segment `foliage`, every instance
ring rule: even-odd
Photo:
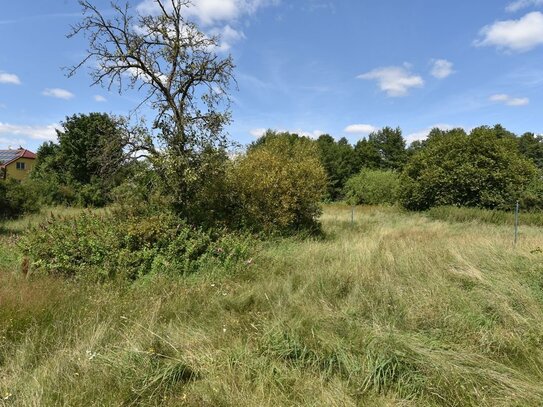
[[[473,222],[486,223],[498,225],[505,225],[511,227],[514,225],[515,213],[515,208],[512,207],[507,210],[492,210],[476,208],[445,206],[431,208],[424,213],[431,219],[441,220],[453,223],[464,222],[468,223]],[[527,211],[522,205],[520,208],[519,222],[521,226],[534,226],[543,227],[543,213],[539,211]]]
[[[423,210],[435,206],[451,205],[490,208],[510,208],[521,195],[526,186],[532,181],[536,173],[534,165],[518,153],[515,139],[503,135],[499,128],[480,127],[473,130],[469,136],[461,128],[434,135],[427,140],[426,146],[415,154],[405,168],[401,178],[401,200],[406,209]]]
[[[539,211],[543,210],[543,174],[541,170],[531,181],[522,192],[520,196],[519,201],[520,205],[523,210],[535,211]]]
[[[356,166],[354,166],[358,169],[366,168],[373,169],[377,169],[381,167],[381,157],[375,143],[371,142],[367,139],[363,138],[356,143],[354,147],[354,151]]]
[[[543,135],[536,135],[533,133],[525,133],[518,138],[518,147],[521,154],[526,157],[532,160],[539,170],[543,170]]]
[[[353,148],[344,137],[337,142],[329,135],[325,134],[320,136],[317,140],[322,164],[326,172],[328,180],[328,198],[332,200],[336,200],[342,197],[343,190],[346,180],[358,171],[357,163]]]
[[[320,162],[317,148],[311,140],[300,138],[293,141],[283,137],[271,138],[265,143],[248,151],[246,155],[235,160],[231,172],[231,184],[239,205],[239,217],[242,225],[256,230],[285,232],[305,228],[314,228],[321,209],[320,202],[324,195],[326,186],[326,174]]]
[[[399,175],[395,172],[391,171],[363,169],[360,173],[350,178],[347,182],[345,188],[345,195],[348,201],[353,204],[381,205],[384,204],[394,204],[397,202],[399,189],[400,185],[399,180]]]
[[[405,164],[407,159],[406,147],[406,143],[402,135],[402,131],[399,127],[395,129],[389,127],[385,127],[369,135],[368,140],[368,144],[374,148],[380,158],[379,163],[379,167],[383,169],[396,170],[401,170]]]
[[[11,218],[36,211],[40,208],[38,197],[38,192],[32,182],[28,181],[21,182],[13,179],[7,179],[9,180],[0,181],[0,219],[5,218]]]
[[[57,130],[58,144],[47,142],[41,145],[37,152],[37,163],[31,177],[42,187],[42,200],[47,204],[78,204],[84,206],[103,206],[109,202],[109,193],[118,183],[123,176],[122,172],[126,167],[125,163],[126,159],[124,150],[125,140],[125,135],[122,128],[122,120],[102,113],[92,113],[73,115],[62,122],[62,130]]]
[[[541,270],[543,235],[541,227],[522,227],[519,242],[514,248],[511,225],[444,222],[389,207],[356,207],[354,225],[350,224],[351,208],[336,205],[325,207],[322,222],[326,239],[276,239],[259,244],[253,262],[237,273],[214,273],[206,268],[184,278],[156,274],[133,284],[86,284],[52,276],[36,275],[25,278],[16,271],[21,262],[14,260],[9,272],[0,272],[0,393],[6,406],[243,406],[397,406],[540,407],[543,402],[543,303]],[[0,241],[0,252],[18,252],[9,239]],[[16,222],[23,229],[34,216]]]
[[[102,14],[99,7],[87,0],[79,0],[83,10],[83,20],[74,26],[69,36],[84,35],[88,40],[87,54],[81,62],[70,69],[69,74],[73,75],[84,65],[89,65],[93,83],[117,89],[121,92],[133,87],[144,93],[140,106],[148,102],[156,114],[149,129],[144,123],[128,126],[126,146],[131,154],[148,159],[164,184],[163,191],[171,196],[175,208],[178,213],[189,216],[188,207],[206,176],[207,156],[203,152],[208,149],[225,149],[227,142],[223,129],[230,121],[228,89],[233,78],[233,62],[230,56],[222,57],[216,52],[220,47],[220,40],[201,31],[186,15],[191,2],[184,0],[153,0],[157,12],[146,13],[144,8],[113,2],[112,16]]]
[[[230,236],[219,231],[205,232],[187,224],[175,216],[164,213],[148,217],[132,216],[123,216],[119,213],[96,214],[91,212],[85,212],[75,217],[52,217],[26,233],[20,243],[24,254],[30,258],[32,269],[42,273],[96,280],[105,280],[114,278],[133,280],[146,275],[163,273],[175,275],[193,273],[204,267],[232,267],[248,255],[249,244],[246,238]]]

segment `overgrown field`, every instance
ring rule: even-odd
[[[392,208],[357,207],[354,226],[350,222],[350,208],[330,205],[322,217],[326,237],[318,239],[278,239],[256,244],[251,258],[233,273],[199,272],[186,277],[152,277],[131,283],[92,284],[58,277],[24,276],[20,273],[21,258],[17,248],[17,235],[28,226],[29,219],[4,224],[0,231],[0,406],[299,406],[539,406],[543,404],[543,228],[523,225],[518,246],[513,247],[511,226],[472,221],[468,223],[435,220],[422,214],[404,213]]]

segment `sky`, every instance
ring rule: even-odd
[[[543,134],[543,0],[195,0],[189,15],[206,33],[222,33],[221,54],[231,53],[236,64],[235,75],[238,89],[232,91],[232,123],[228,128],[231,139],[242,144],[251,142],[269,128],[317,137],[325,132],[337,138],[346,137],[352,144],[383,126],[401,127],[408,142],[424,139],[431,128],[473,127],[499,123],[519,135],[527,131]],[[55,140],[55,130],[66,117],[78,113],[103,112],[120,115],[128,113],[138,105],[144,95],[133,92],[122,94],[93,85],[85,69],[69,79],[63,69],[79,62],[85,56],[86,44],[84,37],[66,38],[71,26],[82,19],[81,10],[76,0],[21,0],[1,2],[0,11],[0,148],[24,147],[34,151],[46,140]],[[130,0],[142,14],[153,8],[153,0]],[[93,0],[104,13],[110,12],[109,0]],[[144,108],[140,114],[150,118],[154,112]]]

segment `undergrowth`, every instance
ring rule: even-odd
[[[510,227],[479,222],[460,223],[431,220],[425,215],[399,212],[393,208],[356,207],[353,224],[349,207],[326,207],[322,220],[326,239],[279,239],[259,243],[253,260],[236,265],[230,272],[218,273],[206,267],[186,276],[158,273],[125,285],[112,280],[98,284],[41,273],[24,277],[16,270],[19,259],[11,263],[13,272],[0,271],[0,405],[133,406],[319,406],[541,406],[543,400],[543,254],[536,249],[543,247],[542,229],[525,225],[516,248],[511,242]],[[1,252],[17,251],[10,242]]]

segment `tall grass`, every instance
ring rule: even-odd
[[[425,213],[432,219],[443,220],[453,222],[480,222],[501,225],[514,225],[514,208],[509,211],[488,210],[484,209],[462,207],[446,206],[432,208]],[[539,211],[533,212],[525,212],[521,210],[519,216],[519,220],[522,225],[537,226],[543,226],[543,212]]]
[[[354,225],[349,207],[329,206],[322,217],[326,239],[287,239],[261,243],[250,266],[228,275],[205,272],[182,279],[158,277],[130,285],[78,285],[67,280],[44,277],[24,278],[17,272],[0,272],[0,401],[7,405],[34,406],[64,405],[223,406],[540,406],[543,402],[543,256],[537,249],[543,246],[543,229],[524,226],[519,244],[513,248],[509,227],[482,223],[457,223],[432,220],[424,215],[403,213],[391,208],[356,208]],[[15,250],[10,244],[3,252]]]

